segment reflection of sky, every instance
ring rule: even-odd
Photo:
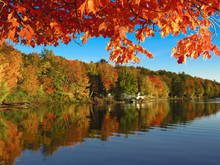
[[[210,60],[203,60],[202,56],[195,60],[187,59],[187,64],[178,64],[176,59],[171,57],[171,53],[172,47],[175,47],[179,37],[170,37],[170,36],[165,39],[162,39],[158,37],[146,39],[142,46],[148,49],[152,53],[154,54],[154,60],[148,59],[143,55],[140,64],[128,64],[131,65],[138,66],[142,66],[152,70],[165,70],[175,72],[184,72],[193,76],[205,78],[213,80],[220,82],[220,57],[213,56]],[[108,60],[110,52],[105,51],[105,47],[107,46],[108,39],[94,38],[93,39],[89,39],[87,44],[81,47],[73,42],[68,45],[61,44],[60,46],[56,47],[47,47],[47,49],[51,49],[54,51],[55,55],[67,57],[65,58],[69,59],[76,59],[88,62],[92,61],[96,62],[103,58],[104,59]],[[34,49],[29,47],[17,45],[16,48],[21,51],[27,53],[34,51],[40,53],[43,47],[37,47]],[[220,40],[217,36],[213,42],[220,46]],[[141,57],[141,55],[138,56]]]
[[[219,121],[220,119],[220,112],[217,112],[216,117]]]

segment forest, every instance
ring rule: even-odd
[[[125,66],[119,65],[113,66],[103,59],[95,63],[94,62],[86,63],[82,61],[74,60],[69,60],[63,57],[55,55],[52,50],[45,49],[40,53],[33,52],[29,54],[22,53],[8,43],[5,43],[0,46],[0,104],[20,103],[31,102],[79,102],[92,101],[102,99],[121,100],[129,96],[136,96],[138,93],[146,97],[143,99],[181,99],[204,98],[208,98],[215,97],[220,95],[220,83],[218,82],[191,76],[184,73],[175,73],[163,70],[153,71],[143,67]]]

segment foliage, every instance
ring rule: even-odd
[[[96,64],[92,62],[88,63],[86,66],[87,74],[89,78],[89,82],[90,86],[89,85],[90,91],[90,98],[96,96],[100,95],[99,94],[99,83],[100,83],[99,79],[99,75],[97,69]]]
[[[113,92],[114,92],[114,91],[116,87],[116,83],[118,79],[118,74],[116,69],[111,65],[107,63],[105,63],[101,62],[103,63],[98,63],[97,70],[101,78],[102,84],[103,82],[104,90],[107,92],[105,93]]]
[[[97,63],[86,63],[75,60],[69,60],[55,55],[51,50],[45,49],[40,53],[42,54],[34,53],[27,54],[19,52],[10,45],[5,43],[0,49],[0,104],[5,103],[32,102],[72,102],[87,101],[92,98],[94,101],[101,100],[105,102],[111,102],[115,99],[119,99],[123,97],[135,97],[138,92],[145,96],[146,99],[157,98],[206,98],[215,97],[220,95],[220,83],[215,81],[205,80],[201,78],[193,77],[184,73],[175,74],[175,73],[164,71],[152,71],[143,67],[121,66],[118,65],[114,67],[105,60],[101,60]]]
[[[17,51],[14,47],[6,43],[2,44],[4,45],[0,45],[0,79],[4,80],[3,81],[3,82],[7,80],[7,84],[10,89],[11,89],[17,86],[18,78],[21,78],[22,76],[21,72],[23,65],[22,57],[21,53]]]
[[[163,89],[163,87],[164,89],[163,84],[159,77],[155,75],[149,75],[149,77],[153,83],[156,89],[154,94],[157,98],[159,95],[162,95]]]
[[[1,78],[0,81],[0,104],[4,103],[3,102],[10,93],[9,89],[6,82],[2,82]]]
[[[68,70],[67,72],[68,76],[69,88],[68,86],[69,93],[71,100],[85,100],[89,98],[89,88],[88,90],[89,84],[89,79],[86,73],[86,69],[84,64],[76,60],[72,61],[68,61]]]
[[[186,91],[186,97],[189,98],[194,96],[195,92],[195,84],[192,78],[188,78],[186,81],[187,90]]]
[[[21,81],[20,87],[23,91],[27,93],[27,95],[33,96],[37,92],[39,88],[39,84],[38,79],[36,75],[36,72],[32,65],[28,65],[24,70],[22,82]]]
[[[186,88],[185,84],[183,80],[180,76],[176,76],[172,81],[172,96],[174,97],[183,98],[184,94],[185,94]]]
[[[8,39],[13,42],[35,47],[37,45],[52,45],[57,46],[61,42],[67,44],[72,40],[76,41],[80,37],[82,43],[86,43],[89,38],[98,37],[102,37],[110,39],[106,48],[110,52],[110,60],[116,63],[127,63],[132,60],[138,62],[141,60],[135,55],[139,52],[153,59],[153,55],[146,49],[142,47],[140,43],[151,37],[159,36],[163,38],[169,35],[177,36],[183,34],[187,36],[177,42],[177,46],[172,49],[174,58],[178,59],[178,63],[186,62],[186,58],[191,57],[195,59],[202,55],[205,58],[211,58],[210,51],[219,56],[220,54],[218,47],[212,43],[212,34],[216,35],[216,22],[219,18],[219,11],[220,3],[216,0],[203,1],[185,0],[177,0],[173,1],[169,0],[147,0],[114,0],[116,1],[104,0],[99,1],[93,0],[79,0],[75,1],[53,0],[44,1],[16,0],[0,0],[0,19],[2,20],[0,24],[0,39],[1,43]],[[129,39],[130,34],[135,34],[136,42]]]
[[[122,94],[129,94],[134,95],[137,91],[138,93],[138,85],[136,75],[137,74],[133,73],[131,69],[127,67],[119,67],[117,68],[118,70],[118,85],[119,93]]]
[[[152,81],[149,77],[150,76],[145,76],[141,75],[139,80],[140,84],[140,89],[139,89],[141,93],[142,94],[150,98],[154,95],[155,90],[156,90],[154,85]]]

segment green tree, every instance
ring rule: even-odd
[[[0,103],[1,105],[9,94],[10,94],[9,87],[7,86],[7,82],[3,82],[0,77]]]
[[[137,91],[138,93],[138,87],[137,78],[135,73],[131,71],[131,69],[127,67],[119,67],[117,68],[118,74],[118,85],[119,93],[122,94],[129,94],[134,95]]]
[[[174,97],[183,98],[183,97],[185,93],[186,88],[185,87],[185,83],[181,77],[177,76],[172,80],[172,96]]]
[[[93,97],[98,96],[99,92],[98,94],[99,90],[99,77],[97,69],[97,64],[96,64],[92,62],[91,62],[87,64],[86,63],[86,67],[88,78],[89,76],[89,81],[90,87],[89,85],[90,91],[90,98]]]

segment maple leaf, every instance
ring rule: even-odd
[[[31,29],[30,25],[28,25],[22,29],[19,34],[20,34],[21,39],[22,38],[26,37],[26,39],[30,41],[31,40],[34,38],[34,32],[32,28]]]
[[[9,32],[8,34],[8,38],[12,40],[14,39],[16,31],[15,27],[14,29]]]

